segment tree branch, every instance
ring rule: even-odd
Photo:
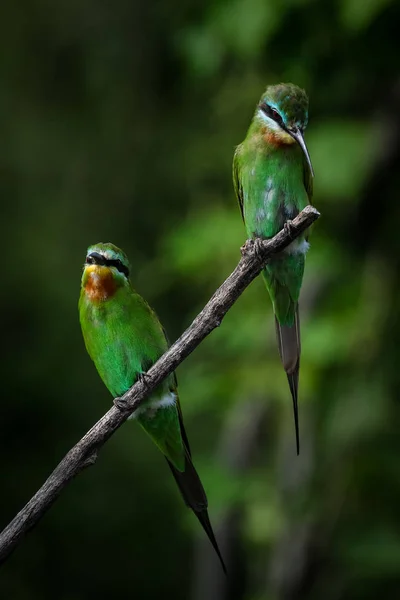
[[[86,467],[94,464],[98,451],[111,436],[139,406],[152,390],[176,368],[201,342],[214,329],[220,325],[224,316],[247,287],[261,271],[270,257],[281,251],[310,226],[320,215],[313,206],[307,206],[292,222],[290,229],[283,229],[272,240],[259,241],[248,240],[242,248],[242,257],[234,271],[223,283],[185,332],[149,370],[145,378],[137,382],[120,398],[116,400],[117,406],[113,406],[66,455],[43,485],[0,535],[0,564],[4,562],[29,530],[33,528],[55,501],[69,481]]]

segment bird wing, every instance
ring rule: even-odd
[[[243,193],[243,189],[241,184],[240,175],[239,155],[241,150],[241,144],[236,149],[234,154],[233,163],[233,182],[235,191],[238,201],[243,221],[244,223]]]
[[[313,190],[313,177],[308,163],[305,157],[303,155],[303,174],[304,186],[306,190],[310,204],[312,204]],[[306,241],[308,241],[309,236],[312,230],[312,226],[308,228],[305,237]]]

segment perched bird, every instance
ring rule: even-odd
[[[126,254],[111,243],[100,243],[89,247],[83,271],[79,304],[80,321],[86,348],[95,365],[100,376],[113,397],[122,396],[147,371],[169,347],[164,330],[155,313],[141,296],[132,288],[129,277],[129,263]],[[165,456],[186,504],[191,508],[206,532],[226,572],[225,566],[208,516],[206,495],[199,477],[193,465],[187,436],[184,428],[175,375],[171,374],[130,417],[137,420]]]
[[[313,190],[313,171],[309,154],[302,135],[308,123],[308,98],[305,92],[293,83],[268,86],[258,104],[245,139],[236,149],[233,162],[233,172],[234,186],[248,237],[267,239],[273,237],[284,227],[290,228],[290,221],[311,202]],[[287,375],[293,402],[297,453],[299,454],[298,396],[298,388],[300,357],[300,328],[298,302],[304,271],[305,255],[309,247],[306,235],[301,235],[282,252],[269,262],[262,273],[273,304],[280,357]]]

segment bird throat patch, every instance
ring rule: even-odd
[[[264,127],[262,131],[262,135],[264,140],[266,144],[271,145],[276,147],[290,145],[296,142],[289,134],[282,130],[280,131],[274,131],[268,127]]]
[[[86,294],[91,301],[96,302],[101,302],[105,301],[113,296],[117,289],[117,283],[110,269],[106,267],[95,265],[86,267],[86,280],[84,286]]]

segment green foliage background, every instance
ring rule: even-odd
[[[231,575],[228,591],[219,581],[212,550],[199,542],[203,534],[181,500],[162,457],[135,425],[128,422],[105,446],[95,466],[76,479],[0,570],[0,597],[18,600],[82,600],[90,598],[242,598],[248,600],[303,599],[318,600],[396,598],[400,586],[399,351],[399,115],[399,4],[393,0],[193,0],[138,2],[123,0],[13,0],[0,7],[0,184],[2,219],[2,408],[0,422],[0,526],[5,526],[42,483],[65,453],[108,408],[111,400],[84,349],[77,314],[81,269],[88,244],[110,240],[125,249],[131,260],[135,286],[155,308],[174,341],[234,267],[245,236],[230,179],[233,148],[243,139],[256,102],[267,83],[291,80],[306,89],[310,98],[310,121],[306,137],[316,174],[314,203],[323,215],[314,228],[302,295],[301,456],[296,458],[290,396],[276,348],[271,307],[261,279],[254,282],[216,330],[178,370],[181,400],[196,463],[209,496],[211,518],[223,539],[228,514],[236,539],[223,543]],[[253,420],[260,421],[253,449],[246,456],[245,435]]]

